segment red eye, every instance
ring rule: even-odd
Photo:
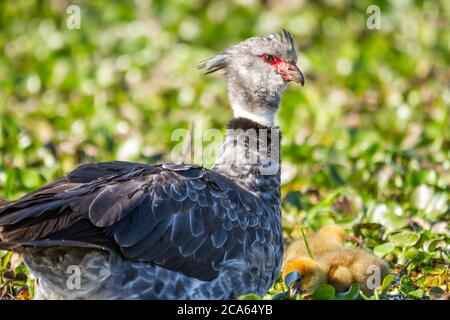
[[[275,59],[272,55],[265,55],[265,58],[266,62],[271,63],[272,63],[276,60]]]
[[[278,59],[274,56],[267,54],[263,54],[261,57],[261,59],[265,62],[270,64],[274,64],[277,60]]]

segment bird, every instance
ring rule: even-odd
[[[35,299],[234,299],[243,294],[253,293],[263,297],[280,273],[284,246],[281,219],[280,180],[280,131],[274,119],[279,108],[282,95],[290,81],[304,85],[304,77],[297,64],[297,53],[293,37],[287,30],[281,32],[252,37],[228,48],[200,63],[199,68],[209,74],[221,70],[225,76],[229,101],[234,115],[227,124],[226,137],[212,169],[192,164],[151,164],[117,161],[82,164],[61,178],[14,201],[9,201],[0,208],[0,248],[14,250],[23,254],[24,261],[36,279]]]
[[[302,275],[301,281],[295,284],[293,292],[299,291],[307,293],[313,293],[317,287],[328,282],[327,271],[313,258],[318,257],[326,253],[342,249],[345,236],[345,231],[340,227],[336,225],[325,225],[316,233],[307,233],[306,236],[309,248],[311,251],[312,257],[309,256],[308,250],[303,239],[298,239],[289,244],[284,255],[282,268],[284,279],[290,272],[297,271]]]
[[[303,238],[295,241],[290,244],[286,251],[282,267],[283,279],[291,272],[296,271],[300,273],[301,277],[293,286],[293,293],[299,292],[307,294],[312,294],[320,286],[324,284],[331,284],[337,292],[343,292],[349,289],[353,283],[357,283],[361,291],[367,296],[372,296],[375,287],[381,284],[382,279],[391,272],[387,263],[370,252],[364,249],[358,248],[347,248],[344,246],[345,234],[344,230],[340,227],[336,225],[328,225],[321,228],[318,233],[310,234],[306,235],[308,246],[312,255],[310,257]]]

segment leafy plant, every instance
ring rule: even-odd
[[[171,152],[177,143],[171,139],[174,129],[188,129],[194,121],[206,128],[224,129],[230,115],[224,83],[195,71],[197,63],[229,45],[251,36],[287,28],[294,34],[299,50],[299,65],[307,79],[305,88],[291,87],[285,92],[277,121],[283,132],[282,149],[283,232],[287,239],[301,239],[303,230],[314,231],[327,224],[340,224],[347,230],[349,247],[364,247],[388,261],[393,273],[384,289],[377,290],[369,299],[418,299],[443,297],[449,290],[450,215],[449,204],[450,91],[449,50],[450,28],[441,27],[450,15],[446,1],[406,1],[378,2],[382,12],[383,30],[370,30],[366,28],[367,8],[374,1],[340,2],[297,1],[289,4],[289,10],[282,8],[284,1],[206,2],[193,1],[81,2],[81,29],[71,30],[66,27],[67,9],[58,2],[47,0],[37,4],[32,1],[0,1],[0,188],[0,198],[15,199],[63,175],[82,162],[125,160],[151,163],[172,162]],[[30,298],[33,294],[33,281],[19,261],[13,261],[11,253],[0,251],[0,273],[27,274],[27,281],[0,280],[1,299]],[[280,275],[264,299],[292,299]],[[332,288],[326,286],[317,292],[316,297],[331,297]],[[334,292],[333,298],[355,298],[353,287],[344,295]],[[202,159],[183,159],[200,164]],[[201,141],[205,147],[210,141]]]

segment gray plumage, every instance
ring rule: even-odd
[[[284,30],[281,34],[272,33],[266,36],[253,37],[227,49],[200,64],[200,68],[206,68],[206,74],[220,70],[224,70],[227,83],[229,101],[237,116],[247,117],[267,126],[273,126],[274,116],[278,109],[281,96],[287,86],[287,82],[272,65],[262,61],[260,57],[265,54],[277,57],[296,69],[291,71],[295,73],[295,77],[290,80],[304,84],[303,74],[296,68],[297,56],[293,39],[290,33]]]
[[[209,72],[226,69],[230,99],[243,104],[239,107],[255,114],[255,119],[240,116],[232,104],[236,116],[228,123],[227,138],[212,170],[192,165],[150,165],[117,161],[82,165],[64,177],[15,201],[9,202],[0,207],[0,247],[22,252],[31,271],[36,277],[36,299],[231,299],[246,293],[265,294],[279,273],[283,251],[283,241],[281,223],[279,131],[259,118],[264,109],[274,115],[278,107],[280,96],[288,81],[282,69],[265,70],[262,75],[258,72],[264,68],[262,55],[270,54],[295,63],[296,53],[290,33],[283,34],[252,38],[226,50],[202,65]],[[248,86],[244,91],[234,88],[253,73],[259,82],[254,92]],[[74,266],[81,272],[80,287],[73,288],[68,285],[72,275],[67,271]],[[250,130],[256,132],[254,143],[244,134]],[[240,161],[244,154],[257,161]],[[238,159],[228,156],[237,153]]]

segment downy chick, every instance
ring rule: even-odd
[[[314,292],[316,288],[323,284],[327,283],[327,276],[326,272],[318,262],[314,258],[330,252],[342,249],[345,236],[344,230],[338,226],[332,225],[323,226],[316,234],[311,232],[306,234],[307,241],[313,257],[309,257],[308,251],[305,245],[304,239],[302,238],[291,243],[286,250],[282,267],[283,279],[291,272],[297,271],[302,275],[302,279],[296,285],[294,291],[298,290],[305,293],[310,293]]]
[[[374,255],[362,249],[348,249],[344,247],[343,242],[345,238],[345,233],[343,229],[337,226],[331,225],[322,228],[317,234],[307,234],[308,243],[314,259],[310,259],[303,239],[298,240],[293,242],[287,249],[282,269],[284,277],[293,271],[297,271],[303,276],[297,285],[303,293],[313,293],[317,287],[328,282],[339,292],[346,291],[353,283],[357,282],[365,295],[371,295],[374,288],[380,284],[382,280],[389,272],[389,267],[385,262]]]

